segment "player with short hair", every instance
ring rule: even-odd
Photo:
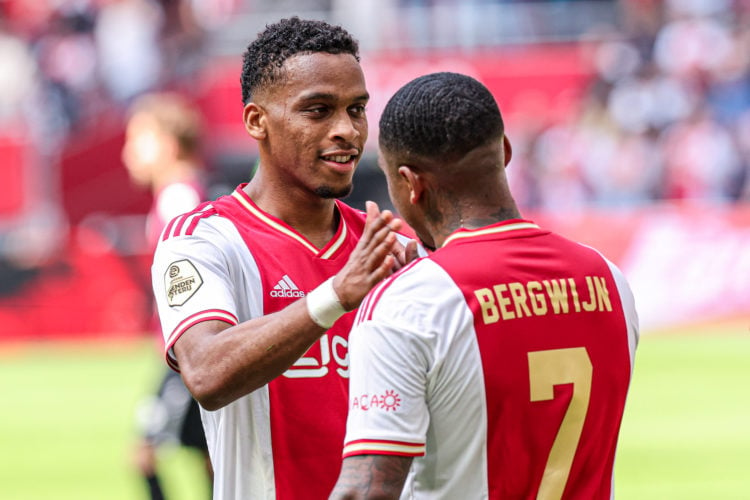
[[[348,334],[354,315],[350,314],[371,287],[417,254],[416,241],[397,245],[399,223],[388,210],[381,213],[375,203],[368,203],[366,215],[337,200],[351,192],[354,171],[362,154],[368,130],[365,109],[369,97],[359,59],[357,42],[341,27],[294,17],[268,26],[246,49],[242,74],[243,118],[247,133],[258,142],[259,163],[256,175],[233,192],[173,220],[164,231],[154,259],[152,278],[166,340],[168,364],[180,370],[189,389],[203,407],[201,412],[215,473],[214,497],[223,500],[324,498],[333,486],[341,463],[340,447],[344,436],[348,390]]]
[[[331,498],[474,499],[487,498],[608,499],[612,496],[614,456],[638,339],[638,325],[633,297],[622,273],[596,250],[566,239],[522,218],[509,190],[504,169],[512,155],[498,106],[487,88],[473,78],[455,73],[438,73],[417,78],[400,89],[388,103],[380,121],[380,161],[394,206],[427,246],[438,249],[375,287],[361,304],[350,339],[350,401],[342,471]]]

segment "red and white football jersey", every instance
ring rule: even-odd
[[[350,401],[344,455],[389,454],[415,457],[401,498],[414,499],[545,498],[598,499],[611,498],[615,452],[638,336],[638,324],[632,294],[620,270],[593,249],[565,239],[524,220],[512,220],[476,230],[459,230],[450,236],[443,247],[377,286],[361,304],[350,340]]]
[[[168,364],[179,370],[171,348],[183,332],[196,323],[208,320],[221,320],[233,325],[280,310],[309,292],[343,267],[364,230],[365,214],[337,201],[336,205],[341,218],[337,234],[324,248],[318,249],[287,224],[259,209],[240,187],[231,194],[201,205],[195,211],[173,219],[163,232],[152,268],[153,285],[166,342]],[[341,463],[341,448],[344,437],[348,395],[348,335],[354,316],[353,312],[344,316],[287,371],[267,385],[217,411],[201,410],[215,476],[214,499],[326,499],[337,478]]]

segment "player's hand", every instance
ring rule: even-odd
[[[334,278],[333,286],[343,307],[348,311],[358,307],[365,295],[380,281],[391,274],[397,264],[397,259],[396,255],[400,253],[396,248],[397,239],[395,232],[401,228],[401,221],[395,218],[388,209],[381,212],[376,202],[368,201],[366,205],[366,222],[362,236],[345,265]]]

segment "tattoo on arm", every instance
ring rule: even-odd
[[[412,462],[412,457],[388,455],[361,455],[344,458],[339,479],[329,499],[352,500],[366,499],[370,500],[379,499],[398,499],[402,490]]]

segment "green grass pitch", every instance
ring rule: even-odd
[[[0,500],[138,500],[146,496],[131,464],[130,452],[134,442],[134,410],[138,401],[157,383],[162,361],[152,341],[107,345],[102,343],[80,344],[42,343],[0,347]],[[741,321],[730,324],[706,326],[676,333],[644,333],[641,339],[617,457],[615,479],[617,500],[680,499],[750,499],[750,363],[750,323]],[[200,457],[180,449],[164,449],[160,456],[168,494],[176,500],[208,499],[208,486],[203,480]]]

